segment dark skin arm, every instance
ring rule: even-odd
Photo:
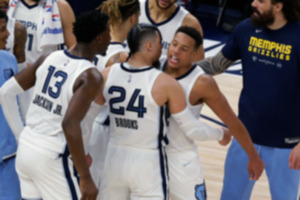
[[[27,33],[26,29],[23,24],[19,23],[21,22],[16,21],[15,26],[14,37],[15,39],[14,43],[14,47],[13,52],[16,58],[18,63],[22,63],[25,62],[25,48],[27,37]]]
[[[48,55],[47,53],[46,55],[42,55],[36,62],[31,65],[27,67],[26,68],[15,75],[15,78],[19,84],[23,89],[24,90],[26,90],[34,86],[36,79],[35,73],[38,68],[43,62]]]
[[[264,169],[264,164],[257,152],[253,144],[248,132],[243,124],[237,117],[231,108],[228,102],[224,96],[219,89],[215,81],[211,76],[207,75],[201,75],[196,82],[192,90],[191,94],[194,94],[190,98],[190,102],[193,104],[198,103],[199,99],[206,103],[214,112],[227,126],[232,134],[241,145],[246,152],[249,158],[248,168],[249,176],[250,180],[257,180],[261,175]]]
[[[82,73],[75,82],[73,90],[74,92],[73,96],[70,102],[64,118],[62,124],[63,129],[65,134],[70,152],[75,166],[80,176],[80,188],[82,195],[81,200],[95,200],[97,196],[98,191],[93,181],[89,171],[89,167],[85,156],[82,138],[80,123],[83,119],[87,112],[89,108],[91,103],[95,98],[99,94],[103,80],[100,74],[96,68],[90,68]]]

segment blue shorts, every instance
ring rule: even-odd
[[[265,168],[269,183],[272,200],[298,200],[298,193],[300,174],[300,170],[289,169],[289,164],[288,160],[290,153],[292,149],[275,148],[259,145],[254,145],[260,156],[263,160],[265,164]],[[225,171],[223,184],[223,188],[221,198],[223,200],[249,200],[255,181],[250,181],[247,168],[248,160],[249,160],[247,155],[238,142],[234,139],[228,151],[226,160],[225,165]]]
[[[20,186],[19,181],[15,168],[15,157],[13,157],[1,162],[0,163],[0,199],[3,200],[17,200],[21,199],[20,190]]]

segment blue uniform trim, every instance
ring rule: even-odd
[[[78,199],[76,191],[75,186],[72,180],[70,171],[68,161],[69,151],[67,147],[66,148],[66,149],[64,153],[64,154],[60,155],[62,156],[62,160],[64,169],[65,175],[66,178],[71,192],[72,200],[78,200]]]
[[[163,140],[166,144],[166,137],[164,134],[164,121],[166,113],[165,111],[165,107],[164,106],[160,108],[160,120],[159,118],[160,124],[159,128],[158,141],[158,146],[160,158],[160,163],[162,182],[162,187],[164,195],[164,200],[167,200],[168,198],[168,187],[169,173],[167,155],[163,144]]]
[[[178,6],[173,14],[166,20],[162,22],[158,23],[156,23],[151,19],[148,7],[148,2],[149,4],[148,0],[145,3],[145,12],[148,19],[153,25],[158,26],[163,25],[169,22],[170,21],[176,16],[180,9],[180,6]]]
[[[73,59],[82,59],[90,61],[88,58],[80,57],[75,56],[70,54],[68,51],[69,50],[64,50],[64,53],[69,57]]]
[[[179,80],[184,78],[190,74],[197,66],[196,63],[193,67],[184,74],[178,77],[176,77],[176,80]]]
[[[21,0],[21,1],[24,5],[25,6],[29,9],[30,9],[34,8],[38,6],[38,3],[34,5],[31,5],[31,6],[26,3],[25,0]]]
[[[131,73],[135,73],[147,71],[152,69],[153,67],[150,66],[150,67],[140,69],[136,68],[138,69],[129,69],[124,66],[124,63],[120,63],[122,64],[120,65],[123,70]]]

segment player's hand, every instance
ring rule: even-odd
[[[264,162],[262,160],[259,156],[260,155],[256,154],[258,155],[253,158],[249,159],[248,166],[249,179],[252,180],[258,180],[261,175],[263,171],[265,166],[264,167]]]
[[[81,193],[82,195],[81,200],[96,200],[98,192],[98,190],[91,177],[87,178],[84,178],[80,177],[80,187]]]
[[[219,141],[219,144],[224,146],[230,143],[230,142],[232,138],[232,136],[229,131],[228,128],[222,127],[224,134],[223,139]]]
[[[300,168],[300,143],[297,143],[299,144],[295,146],[291,152],[289,158],[289,167],[290,169],[294,169],[299,170]]]
[[[88,155],[87,153],[86,158],[89,168],[91,166],[92,162],[92,158],[89,153]]]

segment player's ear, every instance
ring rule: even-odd
[[[283,7],[283,3],[282,2],[278,2],[276,3],[275,3],[274,7],[273,7],[275,12],[282,12]]]

